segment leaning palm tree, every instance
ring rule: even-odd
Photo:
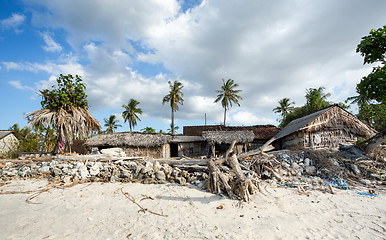
[[[137,120],[141,121],[140,117],[139,119],[139,114],[142,114],[142,110],[141,108],[137,108],[137,105],[141,102],[139,102],[134,99],[130,99],[129,103],[126,105],[122,105],[122,106],[125,110],[123,111],[122,116],[124,120],[124,122],[128,121],[130,129],[130,132],[137,124]]]
[[[179,104],[183,105],[184,98],[183,100],[182,96],[183,98],[183,94],[181,90],[183,88],[183,84],[181,82],[175,81],[172,84],[169,80],[169,87],[170,89],[169,94],[166,95],[163,99],[162,104],[164,104],[168,102],[170,102],[171,110],[171,128],[172,136],[174,133],[174,112],[178,110],[179,110],[178,105]]]
[[[114,130],[118,128],[116,127],[122,127],[122,125],[118,124],[119,120],[117,119],[115,115],[110,115],[110,117],[108,118],[104,118],[105,125],[103,126],[107,127],[106,131],[104,132],[108,133],[112,133],[116,131]]]
[[[57,142],[53,152],[55,153],[64,151],[66,147],[69,151],[72,143],[72,139],[76,136],[83,138],[89,136],[93,131],[97,131],[101,129],[101,127],[97,120],[89,113],[87,99],[86,101],[85,87],[80,76],[76,75],[75,78],[70,74],[66,76],[61,74],[57,80],[58,86],[50,90],[46,89],[39,92],[43,99],[41,103],[43,109],[34,111],[26,114],[30,126],[42,126],[47,129],[53,128],[57,134]]]
[[[229,79],[225,82],[223,78],[222,80],[223,84],[221,87],[221,89],[216,91],[218,94],[216,100],[213,102],[217,103],[221,100],[222,107],[224,108],[224,127],[226,123],[226,113],[229,108],[232,107],[232,103],[234,103],[240,106],[239,100],[242,100],[242,97],[237,94],[243,90],[236,90],[235,88],[239,86],[238,84],[233,81],[235,80]]]
[[[276,113],[280,113],[283,118],[286,118],[287,114],[295,108],[290,105],[295,104],[294,102],[290,102],[290,99],[288,98],[284,98],[278,101],[279,104],[280,105],[275,108],[272,110]]]

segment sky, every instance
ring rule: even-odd
[[[279,115],[272,111],[283,97],[290,98],[298,106],[304,105],[306,89],[324,86],[331,95],[328,101],[339,102],[355,94],[355,87],[362,77],[371,72],[372,65],[363,65],[363,59],[355,50],[362,37],[368,35],[370,30],[379,28],[386,24],[386,1],[380,0],[281,0],[277,1],[255,0],[115,0],[0,0],[0,130],[8,129],[15,123],[25,127],[28,123],[24,116],[28,112],[41,109],[39,90],[52,88],[60,74],[80,75],[86,84],[90,112],[104,127],[104,119],[115,114],[121,122],[118,131],[129,131],[129,126],[122,118],[123,105],[133,98],[140,102],[143,113],[136,127],[137,131],[149,126],[164,131],[170,128],[171,105],[162,105],[162,100],[169,90],[168,81],[178,80],[183,83],[184,103],[174,115],[180,134],[184,125],[205,125],[205,116],[207,124],[222,124],[224,110],[220,103],[213,103],[223,80],[232,79],[240,85],[242,99],[240,107],[234,105],[228,112],[226,125],[278,124]]]

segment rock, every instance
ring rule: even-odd
[[[38,169],[38,172],[45,174],[50,172],[50,166],[42,166],[42,167]]]
[[[153,164],[150,162],[146,162],[145,167],[149,168],[153,168]]]
[[[149,178],[145,178],[143,181],[144,184],[151,184],[155,183],[155,179],[153,178],[147,177]]]
[[[118,177],[114,175],[113,174],[110,178],[110,182],[113,183],[117,181],[118,179]]]
[[[128,162],[124,164],[124,166],[131,170],[135,170],[137,168],[137,164],[136,163],[131,161],[132,162]]]
[[[11,162],[6,162],[5,164],[5,168],[8,169],[10,169],[12,167],[13,163]]]
[[[89,172],[85,166],[84,165],[78,169],[78,172],[81,179],[84,180],[92,176],[90,174]]]
[[[315,175],[316,173],[316,167],[314,166],[309,166],[305,168],[305,172],[309,175]]]
[[[54,177],[59,176],[63,174],[62,170],[58,168],[54,168],[52,172],[52,174]]]
[[[311,165],[311,160],[309,158],[305,158],[304,161],[304,166],[307,167]]]
[[[65,183],[67,183],[71,182],[71,177],[70,176],[66,176],[61,180]]]
[[[146,174],[148,174],[152,172],[152,168],[146,167],[142,167],[141,171],[139,172],[145,175]]]
[[[177,183],[182,185],[186,185],[186,179],[183,177],[177,177],[176,180]]]
[[[109,148],[107,149],[103,149],[102,148],[101,153],[104,155],[116,157],[126,157],[126,155],[123,149],[121,148]]]
[[[340,143],[339,146],[339,150],[342,151],[348,150],[355,145],[351,144],[345,143]]]
[[[121,170],[120,177],[123,178],[131,178],[131,176],[132,176],[130,171],[122,169]]]
[[[166,180],[166,176],[164,172],[162,171],[158,171],[155,175],[156,179],[159,180]]]
[[[295,169],[299,169],[299,165],[295,162],[294,161],[291,165],[291,167]]]
[[[337,159],[331,158],[330,160],[331,164],[336,165],[334,166],[340,167],[340,165]]]
[[[63,168],[62,169],[63,174],[67,175],[69,172],[70,171],[69,168],[65,167]]]
[[[153,167],[155,171],[159,171],[162,167],[160,163],[157,161],[155,162]]]

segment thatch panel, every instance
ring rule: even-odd
[[[231,144],[235,139],[237,143],[245,143],[252,142],[254,138],[254,133],[251,131],[206,131],[208,132],[203,132],[203,138],[209,142],[214,142],[218,144],[224,143],[229,144]]]
[[[129,146],[136,147],[151,147],[164,145],[170,141],[172,137],[170,135],[164,134],[138,133],[140,132],[120,132],[122,133],[117,133],[101,134],[95,135],[87,140],[85,143],[86,146],[93,147],[100,147],[104,146],[119,147]]]

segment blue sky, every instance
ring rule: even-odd
[[[0,0],[0,129],[7,129],[15,123],[26,126],[24,114],[40,108],[40,97],[35,93],[40,89],[50,88],[59,74],[80,74],[86,83],[90,112],[103,125],[103,119],[114,113],[120,118],[123,126],[119,131],[128,131],[128,125],[121,120],[122,106],[132,98],[139,100],[144,113],[135,131],[150,126],[158,130],[168,130],[170,122],[170,107],[161,104],[162,98],[168,91],[168,81],[178,80],[184,83],[184,104],[176,114],[176,123],[181,129],[183,125],[204,124],[204,116],[206,112],[208,124],[220,124],[223,118],[223,110],[220,104],[213,103],[222,78],[231,78],[239,83],[243,98],[240,107],[232,107],[226,120],[232,125],[277,124],[278,115],[271,112],[280,98],[288,97],[299,106],[304,104],[304,96],[306,88],[324,86],[332,95],[330,101],[344,101],[347,97],[355,95],[355,87],[362,77],[371,71],[371,66],[364,66],[362,57],[355,52],[356,44],[373,28],[378,28],[386,24],[386,1],[361,1],[357,0],[325,1],[287,0],[276,3],[268,1],[225,0],[191,1],[175,0],[151,1],[66,0],[26,0],[14,1]]]

